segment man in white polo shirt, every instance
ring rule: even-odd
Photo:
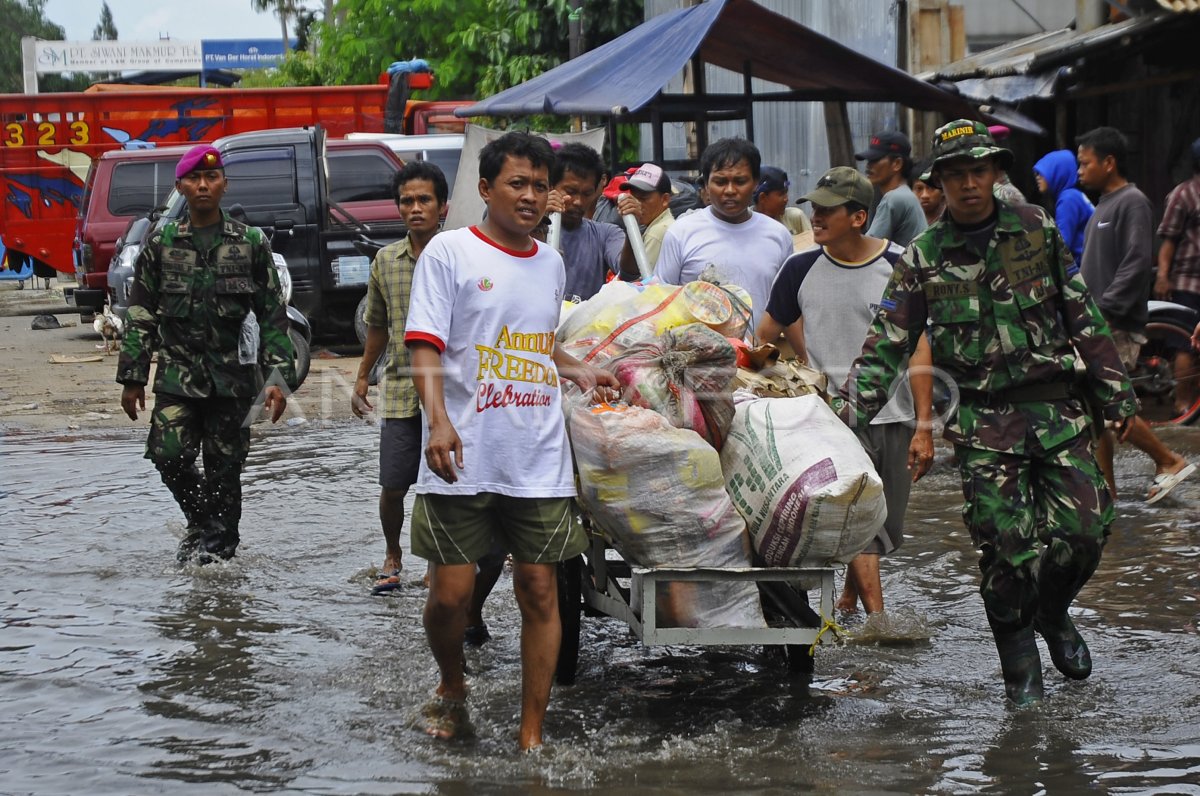
[[[750,295],[752,302],[752,329],[757,327],[765,309],[773,280],[783,263],[793,252],[792,236],[784,225],[765,215],[751,211],[752,196],[760,178],[761,156],[754,144],[743,139],[727,138],[711,144],[701,156],[701,177],[705,184],[710,203],[707,208],[681,217],[665,234],[655,273],[664,283],[680,285],[695,281],[711,267],[713,277],[725,284],[738,285]]]

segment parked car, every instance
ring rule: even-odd
[[[180,158],[189,149],[185,145],[158,148],[110,151],[93,160],[88,172],[76,224],[73,250],[77,288],[73,293],[73,299],[84,321],[105,306],[107,266],[116,252],[116,241],[132,221],[162,205],[174,187],[174,169]]]
[[[386,244],[407,234],[392,195],[391,181],[403,163],[385,144],[368,140],[326,140],[319,127],[249,132],[220,139],[213,144],[221,152],[229,185],[222,204],[243,206],[247,223],[260,227],[271,241],[272,248],[286,258],[294,285],[294,302],[309,320],[316,336],[353,336],[354,309],[365,294],[371,259],[355,250],[355,239],[363,233]],[[187,204],[176,190],[168,199],[163,218],[182,218]]]
[[[158,215],[153,213],[131,220],[117,242],[117,249],[110,262],[107,278],[111,310],[123,319],[127,318],[130,295],[134,279],[134,264],[149,237],[158,226]],[[310,371],[312,331],[308,320],[300,310],[292,305],[293,285],[285,258],[277,253],[273,253],[274,264],[278,274],[281,290],[281,298],[286,304],[289,323],[289,336],[295,350],[295,362],[296,382],[288,386],[293,390],[298,389]],[[231,209],[231,215],[236,214],[236,209]]]
[[[443,134],[409,135],[382,133],[351,133],[346,136],[346,140],[365,140],[378,141],[386,145],[405,163],[414,160],[428,161],[439,167],[445,176],[452,194],[465,137],[463,134],[447,133]]]

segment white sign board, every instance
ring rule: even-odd
[[[35,60],[37,73],[57,73],[67,71],[92,72],[116,72],[128,70],[200,70],[203,65],[201,40],[162,40],[143,42],[96,41],[69,42],[65,41],[36,41]]]
[[[479,153],[486,144],[502,135],[506,131],[467,124],[462,152],[452,192],[452,199],[443,229],[454,229],[479,223],[483,219],[486,206],[479,194]],[[554,143],[582,143],[601,153],[605,140],[606,128],[599,127],[592,130],[580,133],[543,133],[532,131]]]

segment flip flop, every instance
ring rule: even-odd
[[[400,577],[401,569],[394,569],[390,571],[382,572],[378,576],[375,584],[372,589],[371,594],[375,596],[383,595],[392,592],[400,587]]]
[[[1179,484],[1195,472],[1197,468],[1195,464],[1189,464],[1176,473],[1158,473],[1153,479],[1149,489],[1149,494],[1145,504],[1153,504],[1165,497]]]

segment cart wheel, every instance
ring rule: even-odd
[[[556,671],[556,681],[562,685],[572,685],[575,681],[579,654],[582,604],[581,581],[583,574],[583,558],[578,556],[560,563],[557,568],[559,614],[562,631],[562,636]]]
[[[789,673],[800,675],[812,675],[815,670],[815,657],[809,653],[809,647],[805,645],[797,645],[793,644],[785,646],[785,656]]]

